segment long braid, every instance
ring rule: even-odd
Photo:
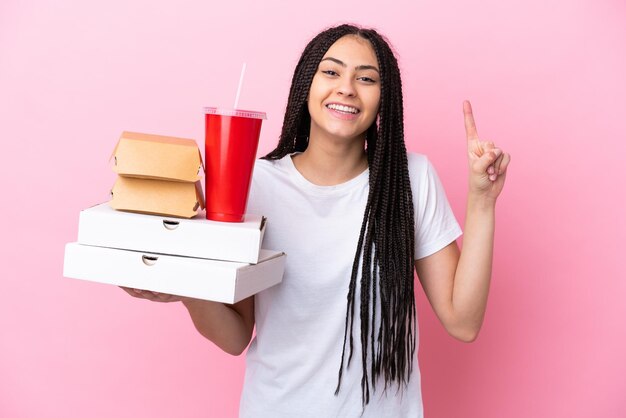
[[[354,349],[353,336],[356,288],[359,269],[361,265],[359,314],[361,323],[362,371],[361,387],[363,407],[370,401],[370,384],[375,390],[377,378],[384,378],[384,391],[394,382],[400,387],[407,384],[413,365],[416,343],[416,316],[413,267],[414,251],[414,213],[406,150],[404,140],[402,86],[397,61],[386,40],[374,30],[343,25],[325,30],[311,40],[305,49],[295,69],[278,146],[263,158],[274,161],[297,151],[303,152],[307,147],[311,120],[307,108],[307,98],[313,78],[325,53],[337,40],[346,35],[356,35],[369,40],[377,56],[380,71],[381,91],[378,120],[368,129],[366,141],[370,188],[360,231],[348,288],[344,338],[336,395],[340,390],[344,364],[349,367]],[[377,314],[380,318],[380,326],[376,330]],[[380,313],[376,308],[380,300]],[[347,362],[344,356],[349,351]]]

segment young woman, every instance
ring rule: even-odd
[[[198,331],[229,354],[241,354],[249,344],[256,324],[256,336],[250,345],[240,411],[242,417],[419,417],[423,415],[419,369],[416,359],[418,331],[414,291],[415,271],[438,318],[452,336],[467,343],[475,339],[483,321],[491,273],[496,199],[502,190],[510,157],[490,142],[479,140],[469,102],[463,102],[469,162],[469,188],[463,250],[459,251],[456,240],[462,234],[434,169],[425,156],[405,151],[401,81],[396,59],[386,40],[373,30],[343,25],[320,32],[305,48],[294,73],[280,140],[276,149],[256,163],[248,207],[249,213],[261,213],[269,218],[263,247],[287,252],[287,265],[282,283],[234,305],[229,305],[129,289],[131,295],[157,301],[183,301]]]

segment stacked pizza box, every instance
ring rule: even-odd
[[[260,215],[246,214],[244,223],[217,222],[205,219],[201,184],[202,160],[195,141],[188,139],[124,132],[112,154],[113,168],[118,177],[112,191],[112,200],[81,211],[77,242],[67,244],[65,250],[64,277],[80,279],[228,303],[234,303],[280,282],[284,271],[285,255],[281,252],[261,249],[267,219]]]

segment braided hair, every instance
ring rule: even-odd
[[[412,197],[404,139],[402,90],[400,73],[397,61],[386,39],[374,30],[345,24],[327,29],[313,38],[304,49],[294,72],[280,138],[276,148],[262,158],[274,161],[297,151],[301,152],[307,149],[311,120],[307,105],[308,94],[320,61],[331,46],[345,35],[355,35],[369,41],[375,52],[379,65],[381,84],[381,95],[378,118],[368,129],[366,135],[366,149],[369,168],[369,192],[353,264],[348,291],[343,348],[335,396],[339,393],[344,366],[349,367],[352,358],[355,297],[359,264],[362,257],[362,270],[360,280],[360,336],[362,348],[362,401],[364,408],[370,399],[370,385],[374,391],[378,377],[384,378],[384,391],[394,382],[400,387],[407,384],[413,365],[416,343],[416,317],[413,268],[414,252],[414,217]],[[380,319],[379,330],[375,329],[377,314]],[[350,347],[347,363],[345,357],[347,343]],[[382,312],[376,312],[378,296]]]

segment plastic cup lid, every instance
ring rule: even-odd
[[[265,112],[261,112],[245,110],[237,109],[220,108],[212,107],[205,107],[204,110],[205,114],[213,114],[225,116],[232,116],[252,118],[261,119],[267,119]]]

